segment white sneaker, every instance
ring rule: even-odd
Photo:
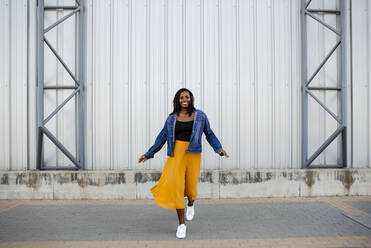
[[[186,225],[184,224],[182,224],[177,227],[176,237],[179,238],[185,238],[186,236]]]
[[[194,205],[192,206],[188,206],[187,204],[186,211],[186,220],[190,221],[193,220],[194,216]]]

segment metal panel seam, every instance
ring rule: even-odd
[[[8,78],[9,82],[8,83],[9,87],[8,90],[9,94],[8,103],[9,121],[8,146],[9,151],[8,162],[8,170],[11,170],[12,166],[12,128],[12,108],[11,104],[12,96],[12,72],[11,74],[12,68],[12,39],[11,30],[12,20],[12,6],[11,1],[8,2],[9,6],[9,30],[9,38],[8,36],[9,42],[9,46],[8,50],[9,58],[9,65]]]
[[[258,123],[258,118],[259,112],[257,111],[258,101],[258,87],[257,83],[258,77],[258,69],[257,65],[258,60],[257,55],[257,7],[257,0],[255,0],[254,5],[254,19],[253,17],[254,23],[254,74],[254,124],[255,133],[253,129],[254,135],[254,144],[257,144],[258,140],[258,132],[259,128]],[[259,160],[258,159],[258,146],[254,146],[254,161],[253,168],[256,168],[258,164]]]
[[[201,94],[200,92],[201,98],[201,109],[203,109],[204,111],[205,101],[204,99],[205,95],[205,60],[204,55],[205,51],[204,42],[204,0],[200,0],[200,63],[201,67],[200,74],[200,88]],[[205,156],[202,156],[202,169],[205,169]],[[205,143],[204,140],[202,140],[202,145],[203,147]]]
[[[26,53],[27,51],[26,58],[26,107],[27,111],[26,116],[26,142],[27,146],[26,157],[27,155],[26,162],[26,170],[30,170],[30,160],[29,156],[30,150],[30,146],[29,141],[30,143],[29,136],[29,107],[30,109],[29,102],[29,75],[29,59],[30,41],[29,43],[30,37],[30,23],[29,18],[30,14],[29,11],[30,5],[29,0],[27,0],[27,46]]]
[[[187,71],[186,62],[187,62],[186,59],[186,0],[183,0],[182,5],[182,25],[182,58],[183,66],[182,75],[182,84],[185,88],[187,86],[186,81],[186,69]]]
[[[219,88],[218,86],[219,92],[218,91],[219,101],[218,108],[219,116],[219,137],[223,136],[222,135],[222,24],[221,26],[222,21],[222,17],[221,0],[218,0],[218,80]],[[222,166],[222,162],[220,158],[219,157],[219,168],[220,170]]]
[[[271,125],[272,131],[271,129],[272,134],[271,141],[272,141],[271,145],[272,159],[271,163],[273,168],[277,167],[276,166],[275,161],[275,151],[276,151],[275,147],[275,143],[276,137],[275,137],[277,126],[277,122],[275,112],[275,99],[276,101],[275,92],[275,51],[274,47],[275,43],[274,22],[275,15],[274,14],[274,1],[271,0],[270,4],[271,24],[271,60],[270,64],[271,68],[271,85],[272,85],[271,89],[272,99],[271,103],[272,113],[272,121]]]
[[[132,5],[133,5],[132,0],[128,0],[129,2],[129,17],[128,15],[129,20],[128,25],[129,25],[128,30],[128,41],[129,39],[128,46],[129,53],[128,60],[128,72],[129,82],[128,86],[129,92],[128,97],[129,95],[129,103],[128,120],[129,138],[128,142],[131,144],[132,141],[133,143],[132,136],[132,121],[131,123],[132,117],[132,88],[132,17],[133,17],[132,13],[133,9]],[[130,144],[128,147],[128,162],[129,168],[132,168],[132,153],[131,155],[132,149]]]
[[[369,98],[368,96],[369,102],[368,106],[369,110],[368,112],[369,118],[369,126],[371,126],[371,44],[370,46],[371,38],[371,3],[369,0],[367,8],[368,7],[367,11],[368,17],[368,48],[367,46],[368,52],[368,82],[369,94]],[[371,168],[371,131],[370,129],[368,130],[369,134],[368,141],[369,150],[368,167]]]
[[[111,155],[109,156],[110,158],[110,170],[114,170],[114,162],[115,164],[114,157],[115,154],[114,149],[114,139],[115,137],[113,128],[114,128],[113,110],[114,104],[113,105],[114,99],[113,101],[114,93],[113,95],[114,90],[113,73],[114,73],[113,64],[113,54],[114,54],[113,50],[114,41],[113,43],[114,37],[114,31],[113,33],[114,27],[114,20],[113,22],[114,14],[114,3],[116,3],[112,0],[110,2],[110,73],[109,77],[110,85],[109,83],[110,88],[110,92],[109,90],[110,95],[109,100],[110,100],[109,104],[110,108],[110,139],[110,149]]]
[[[146,146],[149,147],[150,145],[150,124],[151,124],[149,116],[150,110],[150,58],[150,4],[149,0],[146,0],[146,52],[146,102],[146,106],[147,110],[146,111],[148,114],[145,115],[147,118],[146,124],[147,122],[146,133]],[[148,162],[146,168],[151,168],[151,161]]]
[[[240,12],[239,0],[236,0],[236,52],[236,81],[237,86],[236,88],[237,102],[236,115],[237,119],[236,123],[237,127],[236,132],[237,137],[236,138],[236,143],[237,149],[236,153],[238,157],[237,158],[237,168],[240,168],[241,164],[240,163],[240,134],[241,136],[240,127],[240,76],[240,29],[239,10]]]

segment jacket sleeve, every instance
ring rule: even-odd
[[[165,121],[165,124],[163,128],[158,135],[153,146],[149,147],[151,148],[143,155],[148,159],[153,158],[155,153],[159,151],[163,146],[167,140],[167,126],[166,128],[167,121]]]
[[[206,137],[206,138],[208,142],[212,147],[216,153],[217,153],[223,149],[221,144],[220,142],[210,127],[210,124],[208,118],[205,113],[205,123],[203,132],[205,133]]]

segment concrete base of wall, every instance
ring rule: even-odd
[[[198,187],[198,198],[231,198],[264,197],[333,196],[364,195],[371,195],[371,169],[346,169],[276,170],[209,170],[201,171]],[[137,171],[127,170],[125,171],[18,171],[12,172],[0,171],[0,199],[152,199],[150,188],[154,186],[161,176],[161,171]]]

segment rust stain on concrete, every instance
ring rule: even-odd
[[[0,181],[0,184],[9,184],[9,175],[7,174],[3,174]]]
[[[125,184],[126,182],[126,176],[124,172],[120,172],[122,173],[119,173],[119,184]]]
[[[208,182],[213,183],[212,172],[210,171],[204,171],[206,172],[201,172],[200,178],[199,181],[202,182]]]
[[[17,186],[18,184],[20,185],[25,184],[25,181],[26,173],[18,173],[16,176],[16,182]]]
[[[241,172],[243,173],[237,172],[220,172],[219,175],[219,183],[224,185],[229,184],[237,184],[254,183],[258,183],[265,182],[273,179],[273,173],[269,172],[263,173],[265,172]]]
[[[29,174],[28,175],[28,180],[27,185],[28,187],[37,188],[39,184],[39,174],[35,173],[31,173]]]
[[[311,170],[306,170],[305,173],[305,182],[309,188],[313,187],[311,186],[314,185],[315,181],[315,172]]]
[[[347,191],[348,196],[349,195],[350,189],[352,185],[355,181],[354,177],[354,173],[356,173],[356,172],[349,170],[345,170],[343,171],[342,171],[338,174],[337,179],[342,182],[343,185]]]
[[[232,172],[220,172],[219,175],[219,183],[224,185],[228,184],[229,181],[233,181],[232,180],[233,177]]]
[[[306,185],[307,183],[308,189],[308,195],[311,196],[312,194],[312,187],[315,183],[315,175],[316,173],[314,171],[310,170],[306,170],[305,173],[305,178],[304,178]]]
[[[82,177],[80,178],[79,178],[78,182],[79,186],[83,188],[87,186],[87,182],[85,181],[83,177]]]
[[[134,178],[135,182],[138,183],[156,182],[160,179],[161,175],[161,173],[160,172],[144,173],[140,172],[136,172]]]
[[[30,188],[37,188],[39,185],[39,174],[37,173],[18,173],[16,176],[16,185],[25,185]]]

